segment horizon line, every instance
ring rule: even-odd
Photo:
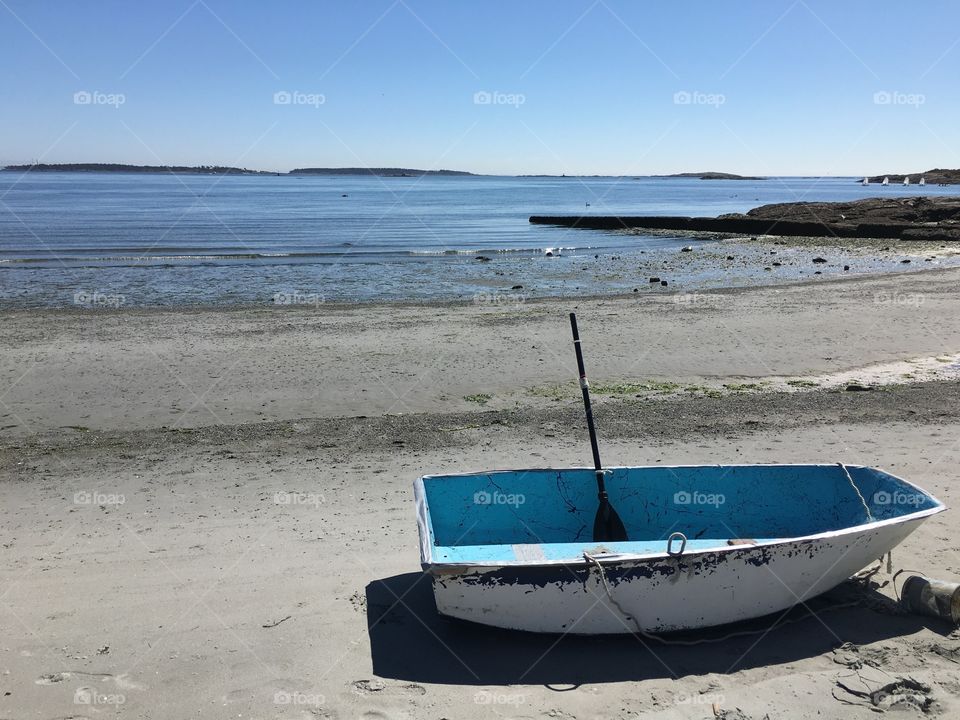
[[[0,165],[0,171],[24,170],[29,173],[32,168],[50,166],[79,167],[91,165],[117,166],[117,170],[108,170],[104,172],[120,172],[127,168],[134,174],[146,168],[165,170],[175,175],[171,168],[190,170],[202,170],[207,168],[222,171],[210,174],[224,175],[245,173],[281,176],[310,173],[304,171],[322,171],[334,176],[339,170],[347,174],[361,174],[365,172],[374,175],[379,171],[413,172],[423,174],[447,174],[451,176],[534,178],[538,177],[555,178],[662,178],[693,179],[699,176],[718,174],[733,176],[727,179],[809,178],[840,178],[875,177],[886,174],[895,175],[922,175],[941,168],[922,171],[866,174],[753,174],[745,175],[714,170],[694,171],[682,171],[670,173],[577,173],[573,174],[540,172],[516,173],[484,173],[446,168],[429,169],[408,167],[370,166],[311,166],[297,167],[290,170],[277,170],[206,164],[194,165],[139,165],[132,163],[104,162],[75,162],[67,163],[46,162],[42,163],[12,163]]]

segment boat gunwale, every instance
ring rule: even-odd
[[[934,507],[895,517],[804,536],[794,536],[746,545],[727,545],[684,552],[681,556],[671,555],[665,551],[656,553],[622,553],[598,554],[590,561],[583,557],[552,560],[506,560],[493,563],[486,561],[433,561],[433,527],[426,495],[424,480],[452,477],[480,476],[498,473],[512,473],[582,471],[594,472],[592,467],[502,469],[473,472],[430,474],[421,476],[414,481],[414,489],[422,570],[435,575],[449,575],[468,570],[493,570],[506,567],[526,567],[581,566],[597,562],[603,565],[662,560],[668,558],[693,558],[707,554],[756,551],[789,544],[841,537],[914,520],[921,520],[947,510],[947,506],[935,496],[911,482],[881,468],[859,464],[842,463],[843,467],[876,470],[918,491],[935,503]],[[713,467],[736,468],[800,467],[815,468],[837,468],[839,463],[754,463],[726,464],[709,464],[608,466],[607,470],[626,470],[652,468],[665,469],[684,469]]]

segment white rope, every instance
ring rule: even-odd
[[[841,462],[838,464],[845,474],[847,479],[859,498],[865,510],[869,522],[874,522],[875,520],[864,497],[852,478],[845,464]]]
[[[613,596],[603,567],[597,558],[584,551],[583,556],[588,563],[595,565],[598,570],[601,581],[609,601],[621,614],[626,621],[631,621],[635,628],[635,633],[649,640],[658,642],[665,645],[692,646],[703,644],[724,642],[733,638],[765,634],[778,627],[787,625],[804,620],[816,614],[808,608],[808,613],[800,617],[787,620],[778,619],[771,627],[762,629],[738,631],[714,638],[704,638],[689,640],[669,639],[643,630],[639,622],[634,616],[627,612]],[[859,600],[828,607],[823,610],[833,610],[860,605]]]

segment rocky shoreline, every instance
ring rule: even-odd
[[[763,205],[744,214],[729,214],[716,217],[658,216],[530,216],[530,223],[556,225],[574,228],[613,230],[636,229],[671,230],[686,232],[715,232],[758,235],[857,238],[880,238],[921,241],[960,241],[960,197],[911,197],[907,198],[872,198],[851,202],[803,202]]]

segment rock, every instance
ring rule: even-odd
[[[601,229],[644,228],[652,229],[735,233],[756,242],[760,235],[833,237],[846,238],[897,238],[905,240],[945,240],[960,241],[960,197],[917,198],[887,197],[883,198],[868,198],[851,202],[792,202],[763,205],[747,212],[722,214],[717,217],[660,216],[530,216],[530,222],[536,224],[551,224],[571,227]],[[960,170],[953,171],[960,179]],[[815,218],[831,218],[823,221]]]
[[[728,255],[727,257],[726,255],[726,260],[731,261],[735,259],[734,256],[730,255]]]
[[[650,277],[649,280],[650,283],[658,283],[660,282],[660,278],[658,277]]]
[[[816,264],[821,264],[829,262],[824,258],[820,257],[816,257],[811,261]]]

